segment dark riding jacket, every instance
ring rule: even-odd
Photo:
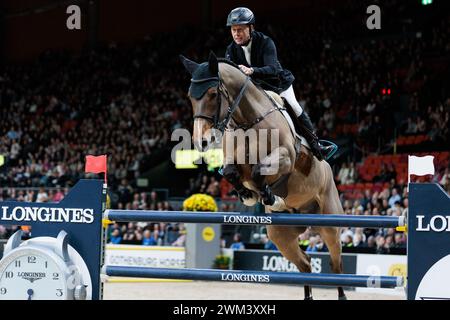
[[[252,43],[251,52],[251,67],[247,62],[244,51],[240,45],[238,45],[233,41],[227,48],[225,56],[228,59],[239,65],[243,65],[254,68],[254,72],[251,77],[254,80],[261,85],[263,89],[273,91],[280,93],[288,89],[295,79],[293,75],[289,70],[283,69],[277,57],[277,52],[276,47],[272,39],[260,32],[254,31],[253,30],[251,39]]]

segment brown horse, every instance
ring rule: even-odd
[[[208,62],[198,64],[181,56],[182,62],[192,76],[189,97],[192,104],[194,117],[193,141],[196,148],[203,150],[213,138],[220,139],[222,134],[222,144],[224,155],[223,175],[235,188],[244,204],[253,205],[258,201],[264,204],[267,212],[274,212],[342,214],[343,210],[333,178],[332,170],[327,162],[317,160],[306,146],[301,144],[284,113],[284,107],[241,72],[238,67],[231,62],[224,59],[218,59],[212,53]],[[299,246],[298,237],[305,231],[306,227],[271,226],[267,225],[268,235],[280,251],[284,257],[296,265],[300,272],[311,272],[310,259]],[[334,273],[343,273],[341,255],[340,229],[335,227],[313,227],[321,236],[329,250],[331,259],[331,268]],[[305,286],[305,299],[312,299],[312,292],[310,286]],[[338,288],[338,299],[346,299],[342,286]],[[256,154],[256,159],[249,159]],[[268,152],[259,153],[263,149]]]

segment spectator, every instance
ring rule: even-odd
[[[440,180],[439,179],[439,183],[444,189],[448,189],[448,187],[450,184],[450,169],[447,167],[444,172]]]
[[[210,182],[208,186],[207,191],[206,193],[214,197],[219,197],[220,195],[220,189],[219,182],[216,181],[215,177],[211,177]]]
[[[399,248],[406,248],[406,238],[404,234],[402,233],[396,233],[394,237],[394,243],[395,241],[394,247]]]
[[[396,202],[400,202],[401,201],[401,197],[398,193],[398,190],[395,188],[392,189],[392,194],[390,198],[389,199],[389,205],[391,208],[394,207]]]
[[[241,239],[241,235],[239,233],[235,233],[233,237],[233,243],[231,244],[230,249],[237,250],[241,250],[245,249],[245,246]]]
[[[153,232],[153,235],[151,231],[147,229],[148,230],[145,230],[143,234],[142,245],[150,246],[154,246],[157,245],[157,241],[155,236]]]
[[[370,235],[367,239],[367,247],[370,248],[375,248],[377,247],[376,238],[372,235]]]
[[[388,251],[386,247],[386,240],[382,235],[378,235],[375,240],[376,242],[376,253],[379,254],[384,254],[388,253]]]
[[[44,188],[45,187],[40,187],[37,195],[36,202],[48,202],[49,198],[48,194],[47,193]]]
[[[112,232],[111,236],[110,241],[112,244],[120,244],[122,241],[122,237],[119,229],[114,229]]]
[[[180,247],[184,247],[186,239],[186,231],[184,227],[185,226],[180,226],[179,235],[177,239],[172,243],[172,246]]]
[[[354,240],[352,234],[348,233],[346,233],[342,242],[342,246],[345,247],[353,247],[353,244]]]
[[[349,167],[349,169],[347,179],[347,183],[350,184],[354,184],[356,182],[357,176],[357,171],[356,171],[354,162],[350,162]]]
[[[391,235],[387,235],[385,238],[385,242],[384,247],[386,251],[386,253],[389,253],[394,246],[395,246],[394,237]]]
[[[349,168],[347,167],[347,163],[344,162],[341,167],[338,174],[337,179],[341,184],[348,184],[349,182],[348,183],[349,172]]]
[[[278,250],[278,249],[275,245],[268,237],[266,234],[262,234],[261,236],[261,240],[264,245],[264,249],[267,250]]]
[[[54,202],[58,202],[62,200],[63,200],[64,196],[64,195],[60,187],[59,186],[52,196],[52,200],[50,201]]]
[[[309,243],[305,251],[308,252],[318,252],[318,246],[317,248],[318,241],[318,237],[316,236],[311,236],[309,239]]]

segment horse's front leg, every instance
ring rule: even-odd
[[[243,185],[239,171],[238,166],[233,164],[226,164],[223,169],[223,175],[226,180],[232,184],[234,188],[237,192],[240,199],[243,204],[247,206],[254,206],[258,201],[258,197],[257,193],[253,192],[252,190],[248,189]]]
[[[280,197],[274,194],[265,179],[269,176],[281,175],[289,173],[292,167],[292,162],[290,154],[287,148],[283,147],[280,147],[275,149],[267,156],[261,160],[261,162],[253,166],[252,171],[252,179],[260,191],[262,202],[265,205],[272,211],[282,211],[287,209],[284,200]]]

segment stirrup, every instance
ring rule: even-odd
[[[332,150],[325,155],[322,154],[324,158],[324,160],[328,160],[337,152],[338,148],[338,146],[334,143],[330,141],[326,140],[319,140],[319,147],[321,146],[332,147]]]

